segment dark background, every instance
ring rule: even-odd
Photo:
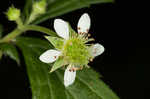
[[[148,89],[150,88],[149,86],[150,82],[148,81],[150,77],[149,77],[150,55],[150,40],[144,25],[146,25],[147,20],[145,18],[145,13],[144,15],[145,8],[140,5],[134,3],[134,4],[129,3],[121,1],[117,1],[113,4],[101,4],[93,5],[89,8],[85,8],[78,10],[72,12],[58,17],[70,22],[73,28],[75,29],[77,23],[79,18],[82,14],[86,12],[90,15],[92,22],[92,26],[90,32],[97,42],[101,43],[106,49],[105,53],[95,59],[91,65],[94,69],[102,74],[103,78],[102,78],[118,95],[122,99],[147,99],[146,97],[149,93]],[[0,68],[1,78],[0,82],[2,83],[0,88],[4,94],[0,93],[0,95],[3,95],[9,99],[31,99],[31,95],[29,82],[25,68],[23,60],[21,67],[18,67],[15,61],[11,60],[8,56],[4,56],[0,63]],[[12,4],[19,8],[23,8],[24,0],[6,0],[7,2],[0,5],[1,9],[0,14],[0,23],[4,24],[5,29],[5,33],[10,32],[15,26],[14,22],[10,22],[5,18],[4,13],[8,7]],[[42,23],[41,25],[53,28],[53,19],[47,21]],[[33,34],[37,37],[38,35]],[[26,35],[29,35],[28,32]]]

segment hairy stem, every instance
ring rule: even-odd
[[[30,30],[35,31],[42,32],[52,36],[57,36],[57,34],[51,30],[47,28],[41,26],[33,25],[28,25],[27,27],[26,25],[26,30]]]
[[[3,38],[0,40],[0,43],[9,42],[10,41],[22,33],[23,31],[17,28],[15,29]]]
[[[42,32],[52,36],[57,36],[56,33],[49,29],[41,26],[33,25],[25,25],[27,26],[22,26],[24,27],[14,29],[14,30],[4,37],[5,38],[0,39],[0,43],[9,42],[15,38],[23,33],[23,32],[31,30],[34,31]]]

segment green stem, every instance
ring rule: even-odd
[[[21,31],[21,30],[17,28],[11,32],[3,38],[0,40],[0,43],[8,42],[15,38],[15,37],[19,35],[24,31]]]
[[[19,28],[17,28],[4,37],[5,38],[0,39],[0,43],[8,42],[12,40],[23,33],[24,32],[29,30],[41,32],[45,33],[52,36],[57,36],[56,33],[47,28],[35,25],[27,25],[25,26],[24,26],[18,29]]]
[[[17,24],[19,29],[22,29],[24,26],[21,19],[19,17],[16,21]]]
[[[26,30],[31,30],[45,33],[52,36],[57,36],[57,34],[51,30],[47,28],[41,26],[33,25],[28,25],[27,27],[26,25]]]
[[[25,23],[26,24],[30,24],[33,20],[34,22],[34,18],[35,20],[37,16],[36,13],[32,12],[30,16]]]

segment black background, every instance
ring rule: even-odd
[[[145,15],[146,8],[141,7],[143,4],[137,5],[139,4],[132,4],[128,2],[117,1],[113,4],[101,4],[93,5],[89,8],[85,8],[71,12],[62,16],[56,18],[61,18],[67,21],[69,21],[73,28],[75,29],[77,23],[79,18],[82,14],[86,12],[90,15],[92,22],[90,32],[97,42],[101,43],[106,49],[105,53],[98,57],[90,64],[94,69],[102,74],[103,78],[102,78],[118,95],[122,99],[147,99],[146,96],[148,96],[149,90],[148,92],[150,82],[148,81],[149,77],[150,55],[150,41],[149,36],[145,33],[148,33],[145,28],[147,21]],[[16,62],[12,60],[8,57],[4,56],[0,62],[0,66],[1,80],[0,78],[1,85],[1,89],[4,94],[0,93],[0,99],[3,95],[9,99],[31,99],[31,95],[29,82],[25,68],[24,63],[22,59],[22,64],[20,68],[17,66]],[[5,33],[10,32],[16,25],[12,22],[7,21],[6,17],[5,17],[4,13],[8,7],[12,4],[19,8],[23,8],[24,2],[23,0],[6,0],[8,1],[0,5],[1,9],[0,14],[0,23],[4,24]],[[53,28],[53,19],[45,21],[41,25],[48,27]],[[27,35],[34,36],[31,34],[25,34]],[[38,35],[33,34],[37,37]]]

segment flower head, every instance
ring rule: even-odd
[[[33,12],[36,14],[41,14],[45,13],[46,9],[46,0],[42,0],[35,2],[33,5]]]
[[[71,28],[69,24],[61,19],[55,19],[54,22],[54,28],[59,37],[56,37],[46,36],[46,40],[47,39],[54,45],[55,49],[52,49],[48,50],[41,55],[40,58],[41,61],[47,63],[51,63],[55,61],[56,61],[53,66],[51,70],[51,72],[65,65],[67,66],[67,67],[64,74],[64,84],[66,87],[70,85],[75,81],[76,73],[77,70],[81,70],[83,67],[87,67],[89,62],[94,58],[104,52],[104,47],[101,45],[97,43],[95,44],[88,44],[88,42],[94,40],[91,38],[89,38],[89,34],[88,33],[90,26],[91,23],[89,15],[86,13],[84,14],[83,14],[79,20],[77,27],[78,31],[78,33],[77,33]]]
[[[20,16],[20,9],[18,9],[13,6],[12,6],[10,7],[9,7],[8,11],[6,13],[7,16],[10,21],[16,21]]]

